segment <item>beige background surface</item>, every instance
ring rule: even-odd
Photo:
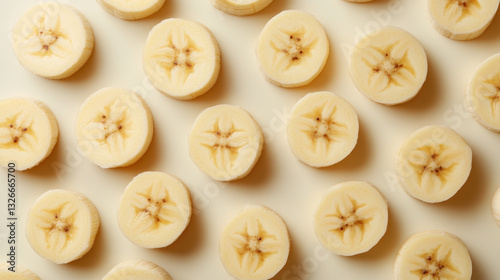
[[[500,135],[488,131],[475,122],[464,109],[464,90],[474,68],[485,59],[500,50],[500,15],[480,38],[469,42],[456,42],[443,37],[434,30],[429,21],[424,1],[396,0],[377,0],[369,4],[353,4],[338,0],[277,0],[259,14],[247,17],[229,16],[213,8],[208,0],[167,0],[164,7],[154,16],[134,22],[123,21],[108,14],[94,1],[61,1],[77,8],[87,17],[94,29],[96,42],[95,51],[85,66],[73,76],[61,81],[51,81],[32,75],[17,63],[8,39],[11,27],[27,8],[39,2],[35,0],[5,1],[0,11],[1,97],[22,96],[35,97],[47,103],[59,121],[60,139],[52,155],[36,168],[18,174],[19,261],[47,280],[84,279],[99,279],[116,263],[129,258],[142,258],[158,263],[176,279],[230,279],[218,258],[218,239],[222,228],[234,213],[249,203],[261,203],[275,210],[287,223],[292,240],[292,248],[288,263],[275,279],[392,279],[392,264],[399,246],[414,233],[431,229],[445,230],[460,236],[469,249],[473,260],[473,279],[499,279],[500,233],[490,214],[490,201],[495,189],[500,186]],[[148,31],[164,18],[179,17],[198,21],[210,28],[219,42],[222,53],[222,67],[219,80],[210,92],[192,101],[182,102],[168,98],[151,88],[141,68],[141,53]],[[155,133],[150,149],[141,160],[127,168],[103,170],[77,154],[74,136],[74,123],[79,106],[92,92],[107,86],[119,86],[135,90],[144,96],[154,115]],[[361,34],[378,26],[388,24],[402,27],[418,38],[427,51],[429,63],[428,79],[419,95],[408,103],[394,107],[387,107],[371,102],[355,89],[347,73],[347,61],[343,51]],[[415,130],[428,124],[443,124],[455,128],[472,147],[474,155],[472,172],[468,181],[455,197],[446,202],[435,205],[424,204],[408,196],[394,179],[393,164],[396,151],[404,139]],[[121,194],[128,182],[138,173],[150,170],[168,172],[182,179],[190,189],[194,200],[195,210],[191,223],[180,239],[167,248],[155,250],[142,249],[130,243],[120,232],[116,220],[116,211]],[[188,157],[187,134],[198,113],[207,107],[222,103],[241,105],[251,113],[264,130],[266,141],[262,156],[252,172],[246,178],[230,183],[215,182],[200,172]],[[353,257],[327,256],[312,231],[312,214],[323,193],[331,186],[346,180],[367,180],[376,185],[389,202],[390,214],[388,231],[377,246],[367,253]],[[309,86],[293,89],[282,89],[266,82],[260,72],[254,53],[255,42],[260,31],[270,18],[284,9],[300,9],[312,13],[322,22],[331,42],[331,55],[323,72]],[[333,91],[351,102],[360,116],[360,134],[358,145],[350,156],[336,166],[315,170],[298,162],[291,153],[287,144],[285,127],[286,117],[295,103],[307,93],[321,90]],[[40,257],[29,247],[24,234],[24,223],[28,209],[35,199],[47,190],[58,188],[73,190],[86,194],[96,205],[100,213],[102,224],[93,249],[82,259],[66,265],[55,265]],[[6,169],[0,169],[0,206],[5,209],[6,185]],[[1,260],[6,256],[6,227],[0,227]],[[54,166],[65,167],[63,171],[57,171]]]

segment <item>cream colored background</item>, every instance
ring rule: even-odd
[[[8,37],[11,27],[27,8],[39,2],[35,0],[2,1],[3,7],[0,11],[1,97],[22,96],[35,97],[47,103],[59,121],[60,139],[52,155],[36,168],[18,174],[19,261],[46,280],[99,279],[116,263],[129,258],[142,258],[158,263],[176,279],[230,279],[218,258],[218,239],[222,228],[234,213],[248,203],[259,203],[269,206],[282,216],[288,226],[292,241],[292,248],[288,263],[274,279],[392,279],[392,263],[400,245],[413,233],[431,229],[446,230],[462,238],[470,250],[474,267],[473,279],[500,279],[500,229],[494,223],[490,213],[490,201],[495,189],[500,186],[500,135],[488,131],[475,122],[463,108],[465,86],[474,68],[486,58],[500,50],[500,15],[480,38],[469,42],[456,42],[443,37],[434,30],[429,22],[424,1],[396,0],[377,0],[368,4],[353,4],[338,0],[277,0],[259,14],[247,17],[237,17],[224,14],[211,6],[208,0],[168,0],[158,13],[146,19],[133,22],[123,21],[108,14],[94,1],[62,1],[79,9],[93,25],[96,42],[95,51],[85,66],[73,76],[61,81],[51,81],[32,75],[18,64],[11,49]],[[148,31],[161,20],[170,17],[180,17],[201,22],[211,29],[220,44],[222,55],[222,67],[219,79],[211,91],[193,101],[183,102],[169,99],[150,87],[141,68],[141,53]],[[77,154],[73,128],[79,105],[92,93],[105,86],[118,86],[136,90],[144,96],[154,115],[155,133],[150,149],[141,160],[127,168],[102,170]],[[417,98],[403,105],[387,107],[373,103],[356,90],[347,73],[347,62],[342,50],[353,42],[361,33],[381,24],[390,24],[406,29],[420,40],[428,54],[429,66],[428,78]],[[473,168],[469,180],[458,194],[449,201],[435,205],[424,204],[408,196],[392,178],[394,156],[400,144],[414,130],[429,124],[444,124],[453,127],[468,141],[474,152]],[[165,171],[181,178],[191,190],[196,209],[190,225],[178,241],[165,249],[149,250],[132,245],[119,231],[115,215],[121,193],[129,181],[138,173],[151,170]],[[253,115],[266,134],[266,143],[262,156],[252,172],[244,179],[230,183],[215,182],[200,172],[188,157],[187,134],[198,113],[205,108],[221,103],[240,104]],[[321,196],[330,186],[346,180],[368,180],[377,186],[389,201],[390,215],[388,231],[377,246],[367,253],[353,257],[326,256],[312,230],[312,214]],[[331,55],[323,72],[310,85],[295,89],[282,89],[266,82],[260,72],[254,53],[255,42],[260,31],[271,17],[284,9],[300,9],[314,14],[325,27],[331,43]],[[323,169],[314,169],[299,163],[290,152],[287,144],[284,120],[297,100],[307,93],[326,89],[337,93],[352,103],[360,117],[360,135],[358,145],[350,156],[335,166]],[[24,223],[28,209],[35,199],[47,190],[57,188],[73,190],[86,194],[96,205],[100,213],[102,224],[93,249],[82,259],[66,265],[56,265],[39,257],[28,245],[24,233]],[[6,189],[6,169],[0,169],[1,212],[4,216]],[[1,255],[4,259],[6,228],[1,226]],[[53,165],[66,166],[66,173],[55,172]],[[399,9],[387,9],[391,3],[399,5]]]

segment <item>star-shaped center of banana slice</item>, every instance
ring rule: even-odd
[[[402,41],[390,45],[385,48],[371,47],[367,48],[367,56],[363,59],[365,62],[372,70],[369,82],[370,87],[376,88],[378,92],[383,92],[392,85],[397,86],[402,86],[406,83],[414,79],[416,75],[416,73],[408,57],[408,46]]]
[[[461,21],[465,17],[475,14],[482,7],[478,0],[447,0],[445,8],[445,15],[453,20],[457,23]]]
[[[250,272],[255,272],[263,266],[266,258],[270,255],[277,253],[277,249],[279,244],[276,236],[268,233],[258,219],[250,219],[245,224],[243,230],[232,235],[231,240],[232,238],[233,245],[238,255],[240,266]]]
[[[149,231],[154,229],[161,225],[167,225],[172,223],[175,221],[179,221],[183,220],[175,202],[171,198],[167,190],[160,182],[157,182],[147,188],[145,192],[138,193],[135,200],[132,202],[136,215],[133,221],[143,232]]]
[[[496,117],[497,111],[499,111],[500,113],[500,108],[497,108],[497,105],[500,104],[500,75],[499,75],[493,79],[489,79],[483,82],[480,86],[479,95],[484,99],[485,99],[491,103],[491,111],[494,118]]]
[[[32,148],[36,140],[33,134],[31,127],[33,121],[29,119],[26,113],[19,113],[10,118],[6,118],[6,120],[0,123],[0,148],[2,149],[19,148],[25,151]]]
[[[341,240],[345,244],[352,244],[359,243],[364,239],[365,225],[373,219],[370,215],[370,212],[367,204],[363,204],[359,203],[348,195],[343,195],[342,199],[338,205],[337,205],[334,213],[326,215],[326,217],[330,225],[330,232],[335,233]]]
[[[190,75],[195,71],[195,67],[201,48],[197,46],[193,40],[184,32],[176,30],[167,34],[167,43],[156,50],[154,57],[156,57],[160,66],[165,70],[172,83],[180,85],[184,85],[187,81]]]
[[[313,38],[310,34],[305,31],[305,28],[301,27],[300,30],[294,31],[281,30],[272,40],[271,43],[272,48],[277,52],[274,58],[274,62],[278,67],[280,69],[287,70],[293,65],[297,63],[306,56],[310,56],[310,49],[312,49],[317,42],[317,38]]]
[[[52,55],[63,57],[71,51],[71,43],[66,35],[60,31],[60,20],[59,16],[45,13],[35,20],[32,27],[31,32],[22,43],[24,47],[28,48],[30,54],[39,56]]]
[[[65,203],[53,209],[49,209],[39,212],[40,223],[38,226],[45,234],[45,240],[47,248],[55,248],[60,253],[66,246],[70,238],[76,232],[77,228],[74,223],[76,215],[78,211],[72,203]]]
[[[123,148],[124,143],[124,139],[126,135],[126,128],[129,124],[126,120],[127,106],[119,101],[116,101],[110,106],[105,107],[103,111],[95,117],[93,121],[87,125],[87,131],[90,137],[89,138],[109,147]],[[117,145],[108,145],[112,143]]]
[[[419,262],[413,264],[416,268],[411,270],[412,274],[413,274],[419,277],[419,279],[459,279],[460,274],[458,268],[453,266],[450,260],[452,252],[451,249],[447,250],[447,251],[443,249],[441,245],[434,249],[429,252],[418,255],[420,257]]]
[[[420,186],[425,189],[440,188],[447,183],[447,178],[457,163],[457,159],[458,153],[454,151],[449,147],[443,144],[438,145],[429,145],[420,147],[412,151],[410,155],[409,162],[414,169],[418,176]]]

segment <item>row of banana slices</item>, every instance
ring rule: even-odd
[[[180,236],[189,223],[191,215],[191,202],[189,190],[177,177],[161,172],[145,172],[136,176],[127,186],[120,200],[118,212],[118,223],[122,232],[132,243],[145,248],[159,248],[168,246]],[[363,181],[349,181],[335,185],[327,191],[319,203],[313,217],[313,229],[319,241],[332,253],[343,256],[350,256],[366,252],[376,245],[385,234],[388,223],[388,208],[387,201],[374,185]],[[52,190],[45,193],[34,202],[26,220],[26,234],[28,242],[37,254],[57,264],[67,263],[83,257],[92,248],[100,223],[98,211],[92,202],[82,194],[65,190]],[[222,231],[219,242],[220,259],[228,273],[236,279],[261,280],[270,279],[280,271],[286,263],[290,252],[290,237],[285,223],[277,213],[267,207],[259,205],[247,205],[228,222]],[[471,279],[472,263],[468,250],[463,242],[453,234],[442,231],[425,231],[412,236],[400,247],[394,265],[394,275],[396,279]],[[171,280],[170,274],[155,264],[141,260],[129,260],[119,264],[108,272],[102,280],[120,279],[124,280],[147,279]],[[0,267],[0,279],[39,279],[34,273],[21,266],[15,274],[7,270],[6,264]],[[500,191],[495,194],[493,209],[496,221],[500,224]]]

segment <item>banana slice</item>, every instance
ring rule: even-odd
[[[156,248],[165,247],[169,245],[177,239],[185,229],[189,223],[192,210],[189,190],[178,178],[162,172],[145,172],[138,175],[130,182],[122,195],[118,211],[118,223],[120,228],[123,233],[130,241],[139,246],[146,248]]]
[[[329,42],[326,33],[321,24],[314,16],[305,12],[296,10],[288,10],[280,13],[271,19],[260,33],[257,44],[256,55],[266,79],[272,83],[282,87],[299,87],[310,83],[321,72],[325,65],[329,54]]]
[[[226,105],[224,104],[211,107],[206,109],[199,114],[193,125],[189,134],[189,153],[192,160],[198,167],[202,171],[209,176],[216,180],[223,181],[229,181],[238,179],[246,176],[252,169],[261,155],[264,142],[263,134],[260,127],[250,114],[238,106]]]
[[[428,0],[427,4],[431,19],[432,24],[435,29],[444,36],[454,40],[470,40],[479,36],[487,29],[494,17],[499,6],[500,0]]]
[[[93,203],[86,197],[82,194],[65,190],[50,190],[38,198],[34,203],[28,214],[26,222],[26,233],[27,239],[31,247],[40,256],[57,264],[61,264],[68,263],[82,257],[92,248],[100,223],[99,213]]]
[[[375,102],[387,105],[394,105],[409,101],[419,92],[426,78],[428,69],[426,53],[422,46],[416,38],[406,31],[395,27],[384,27],[365,36],[357,43],[355,48],[349,58],[348,67],[351,79],[360,92]]]
[[[396,170],[400,182],[405,189],[407,193],[413,197],[428,203],[435,203],[447,200],[453,196],[464,185],[471,171],[472,157],[472,153],[471,149],[462,137],[450,128],[443,126],[427,126],[418,130],[411,135],[405,141],[400,148],[396,157]]]
[[[108,87],[100,90],[88,97],[79,110],[76,123],[76,135],[80,151],[91,161],[103,168],[110,168],[127,166],[136,162],[147,150],[152,139],[153,133],[153,121],[151,112],[145,101],[137,94],[132,91],[124,89],[112,87]]]
[[[0,266],[0,280],[40,280],[40,278],[34,273],[25,267],[18,264],[16,264],[15,272],[9,271],[8,269],[8,265],[5,263],[1,263]]]
[[[467,107],[473,116],[475,120],[486,128],[495,132],[500,132],[500,53],[490,57],[480,64],[473,74],[470,82],[467,87],[466,94]]]
[[[42,102],[34,99],[22,98],[10,98],[0,101],[0,166],[7,167],[10,162],[15,163],[15,168],[20,171],[32,168],[49,156],[57,142],[59,132],[57,120],[49,108]]]
[[[426,231],[414,235],[407,240],[402,246],[398,252],[394,266],[394,276],[396,280],[418,280],[422,279],[459,280],[470,280],[472,275],[472,262],[468,250],[463,242],[456,236],[444,231]]]
[[[219,246],[219,251],[221,260],[227,272],[233,277],[240,280],[261,280],[270,279],[282,269],[288,258],[290,247],[290,241],[287,228],[281,217],[270,209],[266,207],[258,205],[247,205],[244,209],[237,214],[225,227],[221,235]]]
[[[266,7],[274,1],[272,0],[210,0],[210,1],[214,7],[226,13],[238,16],[245,16],[254,14],[260,11]]]
[[[346,256],[350,256],[366,252],[376,245],[384,235],[386,231],[388,223],[388,207],[387,202],[378,190],[370,183],[361,181],[351,181],[338,184],[332,187],[323,197],[314,215],[314,231],[319,241],[330,251],[338,255]]]
[[[495,193],[492,199],[491,203],[491,207],[492,213],[494,220],[499,227],[500,227],[500,187]]]
[[[218,77],[220,68],[220,50],[217,41],[211,32],[204,26],[195,22],[183,19],[171,18],[163,21],[155,26],[150,32],[147,38],[142,60],[145,73],[153,86],[161,92],[173,98],[181,100],[189,100],[201,95],[208,91],[215,83]]]
[[[357,142],[359,128],[358,117],[353,107],[344,99],[330,92],[323,91],[308,94],[297,102],[293,109],[287,126],[288,142],[293,153],[298,159],[308,165],[315,167],[323,167],[332,165],[340,161],[350,154]]]
[[[144,279],[151,280],[172,280],[171,276],[164,269],[157,265],[151,262],[144,260],[127,260],[129,261],[124,261],[118,264],[109,271],[101,280],[140,280]]]
[[[62,79],[70,76],[80,69],[86,62],[92,53],[94,45],[94,37],[91,25],[87,20],[80,12],[69,6],[55,2],[50,1],[41,3],[31,8],[21,17],[12,30],[11,37],[11,41],[14,52],[21,65],[33,73],[42,77],[53,79]]]
[[[126,20],[134,20],[144,18],[149,16],[155,13],[161,9],[165,2],[165,0],[129,0],[125,1],[121,0],[96,0],[102,8],[109,13],[119,18]]]

